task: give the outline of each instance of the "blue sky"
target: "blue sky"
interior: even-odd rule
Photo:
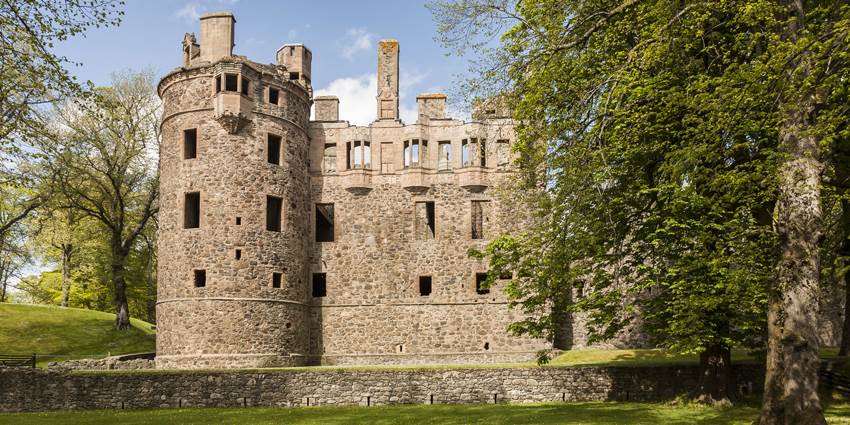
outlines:
[[[232,11],[236,16],[235,53],[262,63],[274,62],[275,50],[284,43],[302,42],[313,51],[312,82],[317,95],[333,94],[341,97],[340,117],[357,124],[366,124],[374,119],[376,44],[381,38],[394,38],[400,41],[401,95],[401,116],[407,123],[415,119],[415,97],[417,93],[450,91],[460,75],[466,72],[468,66],[464,59],[446,55],[446,51],[434,39],[436,32],[432,17],[423,0],[397,0],[393,1],[361,0],[268,1],[263,0],[127,0],[121,26],[89,31],[84,38],[78,37],[58,46],[57,52],[82,65],[71,69],[79,78],[101,85],[109,83],[111,72],[123,69],[152,69],[160,76],[180,65],[182,36],[188,31],[200,36],[198,16],[209,11]]]

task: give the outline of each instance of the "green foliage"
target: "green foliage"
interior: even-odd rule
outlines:
[[[839,2],[807,3],[807,32],[802,40],[786,40],[780,37],[786,15],[780,3],[767,0],[710,2],[525,0],[516,2],[467,0],[436,4],[437,19],[449,45],[466,30],[460,23],[512,22],[499,41],[505,54],[490,57],[492,66],[481,70],[468,87],[496,88],[514,108],[518,126],[518,190],[533,193],[528,203],[536,214],[535,224],[524,233],[496,239],[485,249],[493,274],[515,273],[507,289],[512,304],[535,316],[510,326],[513,331],[553,339],[563,311],[587,312],[591,342],[608,339],[633,326],[641,326],[660,346],[687,353],[700,352],[711,345],[763,347],[767,285],[773,279],[778,240],[772,226],[777,191],[777,168],[786,155],[778,149],[780,123],[787,112],[778,100],[804,88],[791,85],[789,62],[803,52],[812,53],[816,69],[802,85],[819,88],[819,119],[814,128],[829,145],[847,137],[849,5]],[[485,90],[472,95],[485,96],[496,94]]]

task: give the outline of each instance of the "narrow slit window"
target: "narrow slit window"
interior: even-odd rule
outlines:
[[[476,285],[476,294],[483,295],[491,293],[489,287],[485,287],[485,283],[487,278],[487,273],[476,273],[475,277]]]
[[[370,142],[364,140],[362,152],[363,156],[362,162],[363,164],[363,168],[367,169],[371,169],[371,149]]]
[[[461,155],[462,167],[466,167],[470,165],[470,154],[469,143],[467,139],[463,139],[461,146]]]
[[[322,171],[325,173],[336,173],[336,144],[325,144],[323,154]]]
[[[266,211],[266,216],[267,222],[266,229],[270,231],[281,232],[281,220],[282,216],[281,212],[282,208],[282,198],[271,196],[267,196]]]
[[[279,101],[279,89],[269,87],[269,95],[268,102],[271,104],[277,105]]]
[[[479,151],[478,157],[479,161],[478,165],[482,167],[486,167],[486,158],[487,160],[486,151],[486,141],[482,138],[478,144],[478,153]]]
[[[282,273],[278,272],[273,272],[272,275],[272,287],[275,288],[281,288],[282,277]]]
[[[194,282],[194,286],[197,287],[205,287],[206,285],[206,274],[205,270],[201,269],[199,270],[194,270],[193,280]]]
[[[233,74],[224,74],[225,82],[225,91],[235,92],[238,91],[238,80],[237,75]]]
[[[435,202],[433,201],[415,202],[415,213],[416,239],[435,239]]]
[[[312,297],[324,297],[327,295],[326,280],[326,273],[313,273],[312,278]]]
[[[347,141],[346,146],[346,169],[351,169],[353,164],[352,159],[352,143]]]
[[[250,80],[244,78],[244,77],[242,78],[241,93],[246,96],[249,96],[250,90]]]
[[[267,155],[268,163],[278,165],[280,164],[281,148],[281,142],[282,138],[279,136],[271,134],[267,134]]]
[[[197,129],[187,129],[183,131],[184,139],[184,150],[183,148],[184,159],[193,159],[197,157]]]
[[[484,239],[485,231],[485,220],[486,222],[485,212],[486,206],[488,201],[472,201],[471,206],[471,239]]]
[[[403,162],[404,160],[403,166],[406,168],[410,166],[410,142],[408,141],[404,141],[403,152]]]
[[[438,142],[438,170],[446,170],[451,169],[451,142],[447,141]]]
[[[217,93],[221,92],[222,87],[222,83],[221,80],[222,76],[220,75],[219,75],[215,77],[215,92]]]
[[[242,250],[240,249],[236,249],[235,252],[235,259],[237,260],[241,260],[242,258]]]
[[[420,296],[429,296],[432,291],[432,276],[419,276],[419,292]]]
[[[315,238],[317,242],[330,242],[334,241],[334,228],[335,224],[334,219],[334,204],[316,204],[315,215]]]
[[[199,228],[200,220],[200,192],[191,192],[184,195],[184,228],[188,229],[193,228]]]

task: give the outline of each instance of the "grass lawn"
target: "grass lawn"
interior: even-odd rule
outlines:
[[[650,424],[654,425],[693,424],[751,424],[759,412],[755,406],[742,406],[726,408],[639,403],[548,403],[517,405],[456,405],[369,407],[246,408],[168,409],[119,411],[113,410],[19,414],[0,414],[0,424],[213,424],[453,424]],[[850,424],[850,405],[831,405],[827,410],[827,419],[830,424]]]
[[[132,329],[122,333],[114,329],[114,314],[82,309],[64,308],[52,306],[24,305],[1,303],[0,308],[0,353],[28,355],[36,352],[39,366],[46,366],[47,362],[75,358],[93,358],[104,357],[109,353],[113,355],[155,351],[155,333],[148,323],[131,318]]]

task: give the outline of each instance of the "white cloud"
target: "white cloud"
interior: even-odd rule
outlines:
[[[355,54],[361,51],[370,50],[372,47],[373,40],[376,36],[375,34],[371,33],[365,28],[349,28],[346,34],[348,36],[341,42],[344,44],[342,48],[342,56],[348,60],[352,60]]]
[[[377,75],[373,73],[352,77],[345,77],[334,80],[325,87],[315,91],[315,96],[330,95],[337,96],[340,101],[339,116],[341,120],[346,120],[355,125],[368,125],[376,119],[377,110]],[[427,73],[405,71],[400,72],[400,99],[399,114],[401,119],[406,123],[412,123],[416,121],[417,115],[417,107],[415,101],[415,96],[410,96],[414,88],[425,79]]]
[[[334,80],[326,87],[315,91],[315,96],[330,95],[337,96],[340,101],[339,119],[346,120],[355,125],[367,125],[376,119],[376,112],[377,78],[376,74],[366,74],[356,77],[347,77]]]
[[[199,2],[190,2],[185,5],[175,13],[175,17],[181,19],[185,22],[190,24],[196,22],[200,18],[203,8]]]

